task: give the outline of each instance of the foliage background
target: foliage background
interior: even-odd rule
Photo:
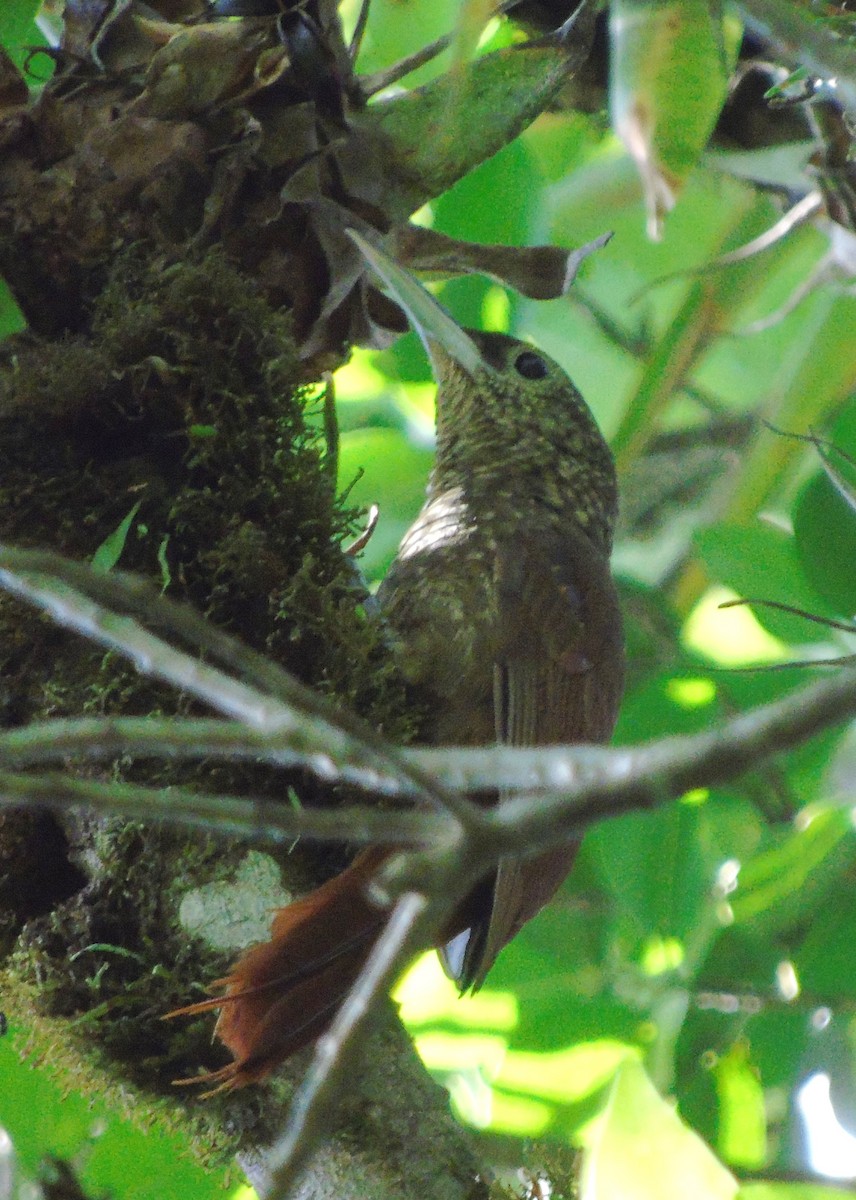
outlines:
[[[802,167],[812,147],[790,141],[769,150],[741,151],[720,138],[695,162],[708,133],[701,111],[692,168],[659,243],[649,239],[638,171],[605,117],[562,110],[543,116],[529,131],[423,212],[422,221],[449,234],[484,242],[582,244],[610,228],[613,242],[587,262],[569,299],[527,302],[482,279],[455,280],[438,293],[461,323],[530,337],[567,367],[614,445],[622,477],[623,522],[615,559],[625,610],[631,679],[616,738],[621,743],[702,729],[717,719],[781,695],[824,668],[742,671],[731,668],[833,657],[853,649],[854,637],[763,606],[720,610],[723,599],[758,596],[841,620],[856,612],[856,516],[811,445],[787,435],[820,432],[856,456],[856,298],[827,277],[784,317],[755,332],[829,257],[829,227],[808,225],[754,259],[698,275],[686,273],[768,229],[781,213],[781,199],[756,185],[758,178],[783,180],[792,197],[814,185]],[[728,789],[693,794],[659,812],[613,820],[591,831],[560,898],[508,948],[480,995],[459,1002],[431,957],[417,963],[397,994],[427,1065],[447,1084],[460,1117],[483,1131],[496,1162],[517,1163],[520,1137],[589,1147],[582,1185],[586,1196],[629,1195],[617,1164],[634,1161],[633,1196],[723,1196],[770,1197],[830,1195],[826,1190],[756,1180],[808,1179],[821,1163],[807,1141],[797,1099],[806,1080],[828,1077],[836,1121],[856,1133],[856,999],[853,799],[856,741],[838,730]],[[336,376],[341,428],[340,482],[360,504],[379,503],[381,522],[362,560],[367,574],[379,579],[422,499],[432,453],[432,389],[425,357],[411,334],[386,353],[360,352]],[[46,1067],[21,1059],[27,1031],[14,1029],[0,1044],[0,1120],[28,1172],[47,1151],[76,1159],[88,1187],[121,1197],[222,1195],[223,1181],[204,1175],[169,1146],[62,1096]],[[374,0],[362,57],[366,72],[386,65],[455,25],[456,0]],[[626,58],[611,85],[615,112],[625,91],[653,88],[663,145],[689,120],[680,67],[702,60],[704,45],[691,42],[661,88],[650,64]],[[14,53],[39,41],[31,0],[6,0],[0,20],[1,39]],[[714,118],[722,99],[722,75],[714,62],[692,80],[693,94]],[[3,299],[0,334],[18,327],[14,304]],[[682,1125],[649,1088],[639,1062],[661,1095],[675,1098]],[[726,1169],[718,1169],[686,1128],[697,1129]],[[647,1176],[633,1156],[641,1139],[650,1147]],[[832,1172],[856,1177],[853,1150]],[[443,58],[415,78],[444,69]]]

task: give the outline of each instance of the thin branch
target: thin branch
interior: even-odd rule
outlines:
[[[63,581],[24,569],[14,570],[4,566],[0,571],[0,584],[6,590],[49,612],[57,623],[73,629],[130,659],[141,673],[166,682],[196,697],[218,711],[262,732],[296,734],[305,738],[305,749],[321,745],[331,737],[338,749],[346,748],[340,732],[324,720],[305,712],[298,715],[292,707],[178,650],[147,630],[134,618],[120,614]],[[358,759],[365,757],[362,747],[350,746]]]
[[[718,605],[718,609],[727,609],[735,607],[757,605],[797,616],[827,628],[843,631],[852,634],[856,633],[856,624],[851,621],[847,622],[837,620],[821,615],[775,600],[758,597],[745,597],[722,602]]]
[[[593,773],[562,797],[558,795],[514,796],[504,801],[488,814],[488,822],[503,833],[504,853],[523,844],[534,851],[560,842],[560,834],[578,834],[598,819],[647,808],[693,789],[718,785],[734,779],[771,756],[796,747],[826,729],[856,715],[856,667],[843,669],[835,678],[792,693],[781,700],[739,715],[718,728],[696,735],[665,738],[642,747],[606,751],[609,760],[599,778]]]
[[[157,788],[118,782],[105,783],[57,773],[23,774],[0,771],[0,812],[4,808],[86,806],[102,813],[149,821],[161,821],[224,835],[233,835],[270,843],[291,843],[300,836],[320,841],[378,845],[389,841],[407,847],[446,846],[458,839],[458,826],[452,817],[429,809],[388,811],[376,806],[350,806],[346,809],[300,808],[276,800],[199,792],[177,787]]]
[[[597,819],[641,807],[696,787],[726,782],[767,757],[793,748],[824,729],[856,715],[856,669],[849,668],[767,705],[754,709],[702,734],[669,738],[638,747],[608,749],[596,746],[408,749],[403,758],[462,794],[483,791],[510,790],[529,794],[507,800],[492,810],[479,810],[479,821],[466,824],[472,834],[478,827],[496,853],[515,849],[514,840],[533,838],[532,850],[560,841]],[[141,757],[161,752],[176,757],[254,757],[276,763],[284,755],[293,762],[291,746],[284,750],[282,734],[244,730],[228,722],[126,718],[47,722],[0,735],[0,763],[21,767],[75,754],[104,759],[126,752]],[[325,820],[332,818],[343,840],[367,841],[376,821],[367,819],[371,809],[347,805],[330,814],[272,815],[261,801],[227,798],[224,821],[245,821],[242,832],[257,835],[260,811],[272,827],[307,836],[330,837]],[[409,814],[385,811],[378,840],[394,841],[399,833],[407,843],[450,837],[453,824],[430,812]],[[102,785],[50,776],[52,788],[62,783],[92,789],[92,802],[107,809],[114,788],[117,805],[136,805],[135,815],[158,818],[164,815],[156,790],[141,788],[123,798],[118,784]],[[218,800],[170,789],[167,818],[179,823],[196,824],[206,802],[212,827],[218,826]],[[370,779],[371,790],[418,796],[416,789],[395,776],[379,773]],[[318,771],[317,754],[298,759]],[[352,778],[365,784],[365,773],[354,772]],[[241,818],[228,804],[244,805]],[[44,803],[52,802],[45,783]],[[414,833],[423,821],[424,837]]]
[[[856,668],[838,671],[835,676],[795,691],[780,700],[761,706],[700,734],[666,738],[639,747],[617,748],[582,746],[516,748],[503,746],[472,749],[416,749],[407,751],[407,757],[442,780],[445,786],[470,792],[513,789],[574,797],[574,806],[604,801],[604,816],[625,810],[618,802],[626,792],[629,807],[644,807],[652,788],[676,796],[689,789],[729,781],[768,756],[789,750],[828,728],[856,715]]]
[[[403,967],[416,951],[428,944],[447,905],[431,902],[420,893],[408,892],[399,898],[359,977],[342,1004],[328,1031],[317,1043],[312,1061],[294,1097],[283,1134],[272,1148],[269,1159],[271,1176],[267,1200],[285,1200],[316,1145],[329,1126],[329,1118],[346,1088],[347,1078],[363,1040],[366,1023],[378,998],[389,990]]]
[[[391,917],[331,1027],[317,1045],[314,1060],[296,1096],[287,1128],[273,1149],[270,1200],[283,1200],[324,1130],[339,1089],[355,1058],[374,1002],[410,955],[431,941],[448,910],[463,890],[506,854],[534,853],[568,840],[601,818],[648,807],[693,788],[728,781],[771,755],[791,748],[856,713],[856,667],[730,720],[717,729],[693,736],[668,738],[642,747],[609,749],[599,747],[446,749],[395,751],[373,733],[371,743],[351,736],[340,726],[300,710],[172,648],[128,616],[118,614],[71,585],[10,563],[0,550],[0,584],[50,610],[59,620],[132,658],[143,669],[242,719],[249,729],[227,722],[175,722],[179,733],[167,738],[163,721],[47,722],[34,732],[17,731],[0,742],[10,761],[43,761],[57,755],[45,739],[52,727],[65,752],[114,755],[124,736],[141,757],[160,746],[164,753],[197,758],[204,748],[224,757],[295,755],[325,776],[369,767],[393,786],[420,799],[442,797],[440,813],[426,807],[392,813],[353,806],[334,811],[298,810],[272,802],[79,780],[64,776],[0,774],[0,793],[7,804],[82,803],[151,817],[155,813],[187,824],[245,832],[275,840],[294,833],[409,846],[410,852],[393,856],[381,871],[376,885],[395,899]],[[499,789],[517,792],[491,809],[480,810],[463,798],[468,792]],[[192,725],[201,739],[194,747],[187,738]]]
[[[783,0],[742,0],[736,6],[750,28],[766,36],[774,45],[778,53],[793,66],[802,65],[825,80],[833,83],[843,105],[856,115],[856,76],[852,43],[835,35],[816,18],[811,17],[795,3],[788,3]]]
[[[405,787],[466,822],[479,819],[477,811],[464,798],[447,791],[416,764],[410,764],[368,724],[306,687],[278,666],[212,626],[189,607],[166,599],[144,581],[122,573],[103,574],[49,552],[26,551],[0,545],[0,586],[48,611],[54,619],[132,660],[140,671],[164,680],[255,729],[270,734],[289,734],[293,748],[313,770],[328,779],[338,778],[355,766],[396,776]],[[252,683],[242,682],[183,653],[142,627],[139,621],[125,615],[128,611],[208,652]],[[374,787],[366,777],[362,786]]]
[[[222,759],[232,761],[251,760],[281,767],[300,765],[312,770],[322,779],[345,779],[370,791],[387,795],[419,796],[420,791],[410,776],[345,760],[329,763],[329,742],[321,755],[307,741],[305,728],[268,730],[253,728],[239,722],[205,718],[108,716],[95,718],[63,718],[32,723],[20,728],[0,732],[0,766],[17,768],[77,757],[101,762],[125,754],[136,759],[169,758],[177,760]]]
[[[0,763],[7,767],[22,767],[74,757],[102,760],[128,754],[136,759],[157,758],[186,759],[222,758],[233,761],[249,759],[279,766],[291,766],[304,762],[304,757],[291,743],[288,730],[269,734],[237,722],[212,718],[148,717],[64,718],[35,722],[22,727],[0,732]],[[386,792],[387,777],[381,774],[369,787]]]

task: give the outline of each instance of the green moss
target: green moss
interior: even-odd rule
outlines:
[[[206,1167],[220,1168],[231,1160],[235,1149],[234,1126],[242,1121],[247,1129],[256,1129],[261,1123],[258,1100],[249,1095],[236,1107],[233,1099],[227,1112],[224,1104],[215,1099],[209,1104],[188,1107],[183,1102],[181,1093],[157,1096],[100,1067],[97,1055],[83,1051],[86,1043],[78,1025],[77,1035],[64,1018],[43,1015],[39,1010],[38,991],[31,985],[23,982],[13,966],[0,973],[0,987],[9,1023],[27,1029],[27,1061],[49,1071],[64,1087],[78,1095],[91,1098],[119,1120],[131,1120],[146,1132],[177,1136]]]
[[[361,612],[362,589],[340,545],[352,533],[358,513],[340,504],[324,468],[325,447],[319,430],[307,417],[308,391],[301,381],[287,316],[275,311],[218,252],[190,264],[165,264],[136,249],[121,257],[94,313],[91,336],[53,344],[16,344],[0,386],[0,537],[23,544],[49,545],[88,559],[138,503],[139,509],[125,540],[120,566],[162,579],[165,552],[173,595],[190,601],[217,622],[308,680],[370,713],[391,683],[381,629]],[[398,688],[377,722],[400,735],[408,733]],[[370,702],[362,695],[365,679],[378,669],[384,685],[372,681]]]
[[[341,546],[359,515],[341,504],[331,487],[322,436],[306,412],[311,398],[302,378],[288,323],[219,252],[182,263],[165,263],[138,246],[120,257],[94,312],[90,333],[57,344],[17,337],[0,362],[0,538],[16,544],[48,546],[87,560],[138,503],[118,565],[163,581],[165,552],[171,596],[189,601],[216,623],[355,710],[395,740],[409,739],[415,723],[377,621],[366,616],[362,586]],[[219,1063],[210,1045],[211,1021],[163,1023],[159,1014],[187,1000],[193,983],[222,975],[229,959],[190,945],[176,918],[182,885],[198,887],[240,859],[242,848],[195,841],[163,829],[76,817],[62,821],[71,868],[89,881],[26,911],[0,889],[0,928],[7,940],[27,921],[14,958],[17,976],[37,989],[41,1014],[66,1016],[68,1037],[95,1050],[102,1061],[119,1060],[123,1075],[148,1089],[170,1090],[170,1079]],[[121,659],[59,629],[31,610],[3,596],[0,600],[0,712],[8,725],[58,715],[192,712],[191,703],[129,669]],[[318,785],[300,775],[243,765],[120,762],[99,769],[100,777],[183,784],[285,799],[291,788],[302,803],[319,799]]]

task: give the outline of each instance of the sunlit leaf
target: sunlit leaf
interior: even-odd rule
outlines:
[[[53,1079],[49,1069],[33,1070],[33,1061],[26,1058],[27,1038],[25,1030],[13,1028],[0,1042],[0,1126],[11,1139],[17,1159],[28,1174],[35,1175],[45,1153],[70,1158],[82,1166],[81,1179],[93,1195],[132,1196],[138,1200],[220,1200],[225,1196],[223,1173],[205,1171],[190,1159],[187,1141],[174,1131],[161,1127],[144,1133],[127,1122],[114,1104],[111,1109],[95,1092],[99,1085],[90,1079],[91,1094],[78,1094],[85,1081],[79,1076],[78,1089],[72,1090]]]
[[[737,1194],[737,1200],[853,1200],[854,1193],[852,1189],[844,1189],[831,1185],[803,1183],[777,1182],[746,1183]]]
[[[757,854],[742,866],[735,893],[728,899],[737,923],[765,918],[769,929],[793,919],[795,912],[801,911],[820,887],[822,896],[831,882],[832,868],[845,866],[852,856],[853,829],[847,813],[838,809],[819,813],[804,828],[786,833],[777,833],[773,845]]]
[[[685,177],[697,161],[713,127],[726,94],[728,71],[724,46],[726,38],[715,11],[707,0],[614,0],[610,7],[610,108],[613,125],[637,163],[646,193],[649,236],[661,237],[663,218],[673,207]],[[728,41],[733,48],[735,30],[730,27]]]
[[[805,580],[799,566],[798,548],[794,537],[780,528],[757,521],[749,526],[720,523],[698,534],[695,540],[699,554],[711,578],[726,585],[740,597],[782,602],[823,616],[829,614],[829,608]],[[825,640],[824,629],[794,615],[759,604],[751,609],[755,618],[765,629],[784,642],[794,644]],[[724,631],[728,620],[724,611],[722,625]]]
[[[631,1061],[619,1069],[612,1087],[605,1112],[596,1124],[584,1156],[580,1190],[580,1200],[685,1200],[688,1195],[695,1200],[733,1200],[738,1190],[737,1182],[699,1137],[678,1116],[673,1106],[659,1095],[641,1065]]]
[[[746,1041],[737,1041],[726,1054],[718,1058],[714,1071],[720,1107],[718,1149],[725,1161],[737,1166],[757,1169],[765,1163],[767,1152],[767,1129],[763,1088],[757,1070],[751,1062]]]

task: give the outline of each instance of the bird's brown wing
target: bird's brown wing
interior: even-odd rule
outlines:
[[[623,687],[623,648],[620,614],[608,563],[581,532],[563,537],[533,537],[524,532],[518,540],[497,546],[495,571],[501,639],[494,668],[494,702],[497,740],[514,746],[606,741],[612,732]],[[510,858],[499,863],[488,913],[446,950],[446,960],[462,988],[479,988],[501,949],[551,898],[571,867],[576,848],[573,844],[528,859]]]

